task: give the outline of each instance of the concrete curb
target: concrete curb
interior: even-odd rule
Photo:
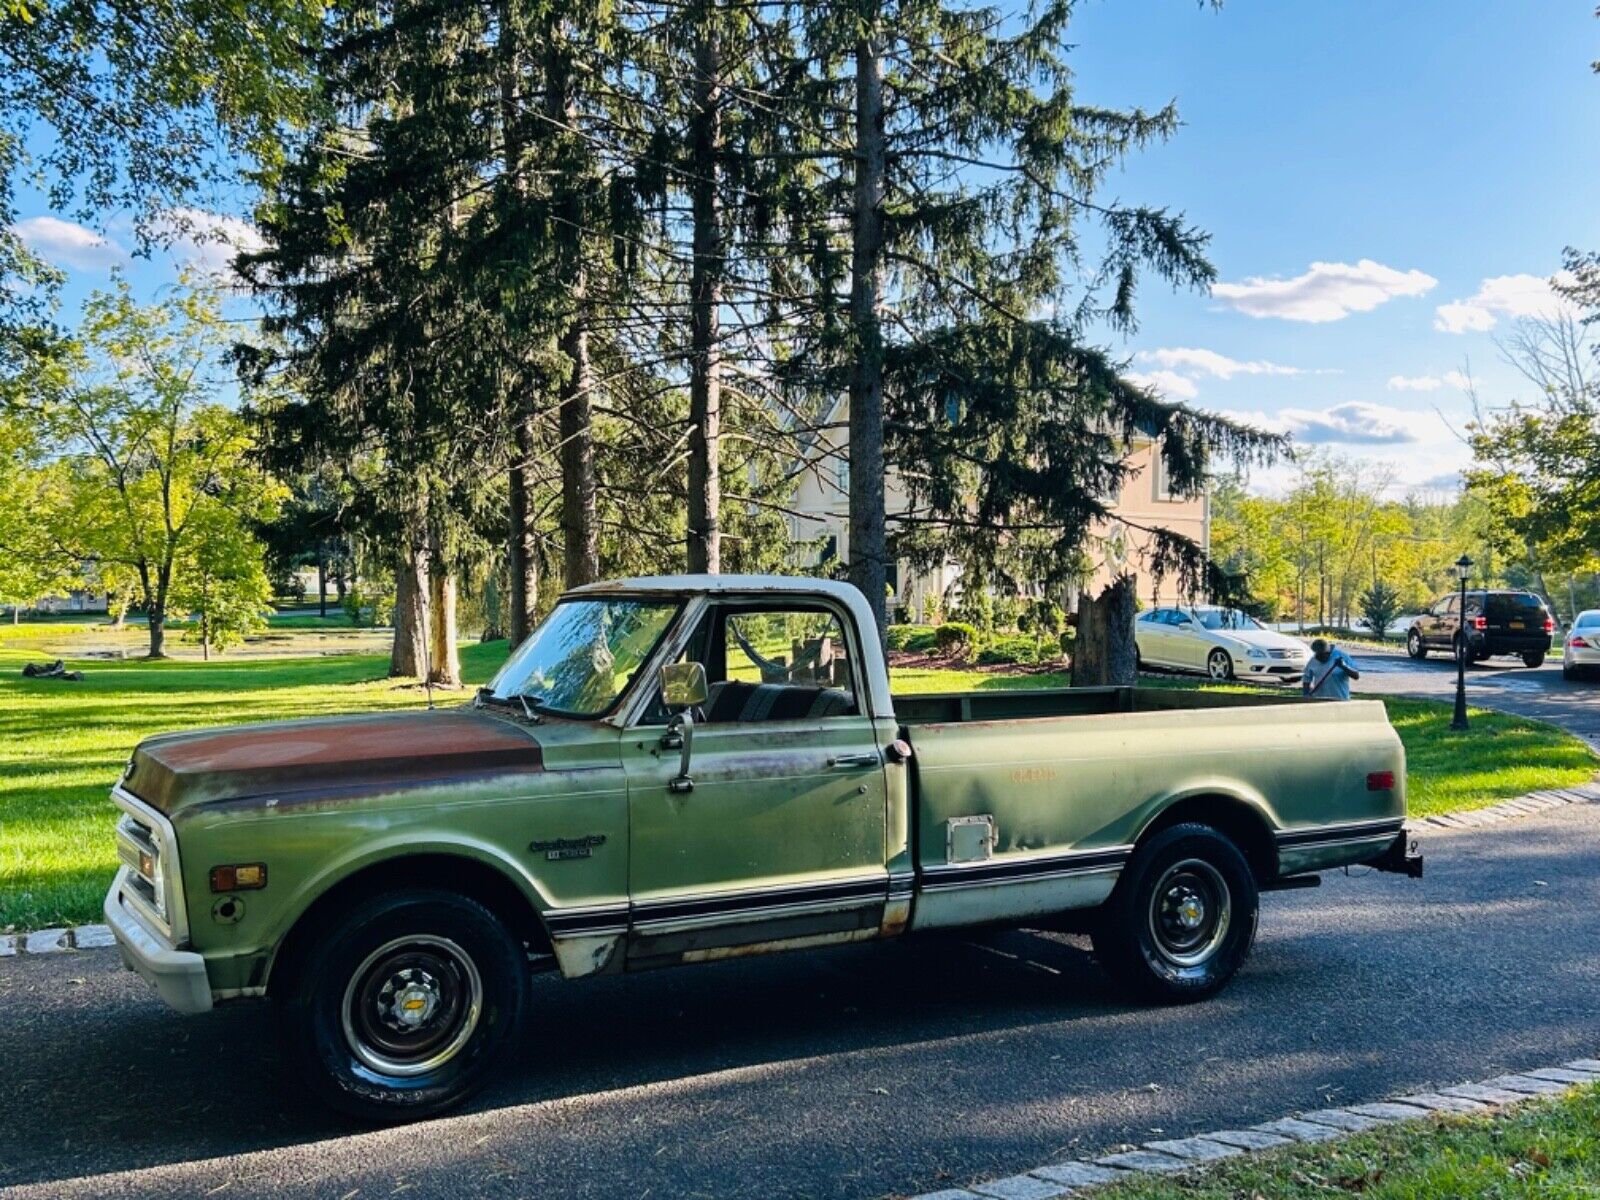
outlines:
[[[915,1200],[1045,1200],[1082,1195],[1106,1185],[1151,1173],[1164,1174],[1196,1170],[1217,1161],[1292,1145],[1332,1141],[1388,1124],[1419,1121],[1445,1114],[1488,1113],[1538,1097],[1561,1094],[1576,1086],[1600,1083],[1600,1059],[1586,1058],[1547,1068],[1497,1076],[1485,1081],[1400,1096],[1386,1101],[1319,1110],[1242,1129],[1214,1131],[1179,1139],[1158,1140],[1090,1159],[1045,1164],[1019,1174],[919,1195]]]
[[[1600,779],[1571,788],[1536,791],[1486,807],[1411,819],[1410,824],[1414,827],[1427,826],[1433,828],[1456,829],[1481,827],[1536,814],[1551,809],[1574,804],[1600,803]]]
[[[115,946],[115,939],[109,927],[103,924],[90,924],[71,928],[62,927],[0,935],[0,958],[67,953],[72,951],[111,948]]]

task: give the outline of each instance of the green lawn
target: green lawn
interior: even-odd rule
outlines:
[[[86,680],[78,684],[20,678],[22,663],[39,656],[0,641],[0,929],[94,921],[114,860],[108,792],[133,746],[146,735],[179,728],[422,705],[421,688],[395,685],[383,678],[387,658],[368,654],[289,659],[224,659],[207,664],[192,661],[94,660],[69,663],[85,670]],[[1410,754],[1412,809],[1419,813],[1488,803],[1540,787],[1568,785],[1591,778],[1596,764],[1582,744],[1547,725],[1486,713],[1475,716],[1473,733],[1463,738],[1448,732],[1449,707],[1426,702],[1394,700],[1389,709]],[[1005,675],[973,670],[914,668],[894,672],[895,691],[916,692],[1061,687],[1069,682],[1063,673]],[[502,642],[463,647],[464,675],[473,684],[486,680],[507,652]],[[298,633],[294,645],[315,645],[315,633]]]
[[[1176,1178],[1145,1175],[1091,1194],[1104,1200],[1306,1200],[1360,1195],[1368,1200],[1420,1200],[1488,1197],[1500,1200],[1594,1197],[1600,1194],[1600,1087],[1586,1087],[1554,1100],[1527,1103],[1485,1116],[1437,1118],[1423,1122],[1397,1124],[1330,1143],[1246,1156]]]

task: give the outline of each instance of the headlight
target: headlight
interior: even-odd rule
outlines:
[[[1257,659],[1264,659],[1269,657],[1267,651],[1257,648],[1251,648],[1247,650],[1247,657]]]

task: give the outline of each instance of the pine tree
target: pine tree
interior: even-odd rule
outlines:
[[[854,0],[804,9],[812,88],[794,115],[807,124],[791,140],[831,162],[811,276],[826,306],[848,255],[849,319],[843,331],[825,319],[803,339],[803,356],[825,368],[801,379],[809,389],[847,391],[850,404],[850,574],[884,622],[889,529],[898,526],[895,554],[925,565],[953,556],[968,569],[971,585],[1039,586],[1081,577],[1135,438],[1154,438],[1176,495],[1194,494],[1213,455],[1246,460],[1275,453],[1278,439],[1165,404],[1121,379],[1114,356],[1094,342],[1095,330],[1129,331],[1141,271],[1178,286],[1206,287],[1212,277],[1203,236],[1172,212],[1100,201],[1096,194],[1106,172],[1133,150],[1172,135],[1178,121],[1174,109],[1115,111],[1078,102],[1065,58],[1072,0],[1059,0],[1020,12],[950,0]],[[1207,582],[1204,549],[1161,529],[1150,529],[1141,549],[1153,571],[1173,571],[1191,590]],[[910,496],[906,512],[885,513],[883,466],[895,470]],[[1087,222],[1094,222],[1099,254],[1086,250]]]

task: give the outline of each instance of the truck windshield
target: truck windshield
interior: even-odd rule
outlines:
[[[560,716],[597,717],[607,714],[654,651],[679,609],[678,602],[607,598],[561,601],[504,665],[484,691],[494,700],[516,702],[519,697],[540,709]]]

